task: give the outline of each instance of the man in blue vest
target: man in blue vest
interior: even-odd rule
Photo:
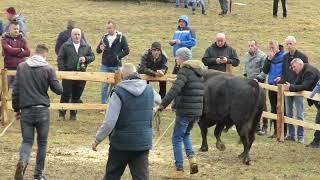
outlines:
[[[159,94],[144,80],[140,79],[135,67],[132,63],[126,63],[121,69],[122,77],[125,79],[115,87],[111,96],[109,107],[102,125],[98,131],[94,143],[92,144],[92,148],[95,152],[98,144],[100,144],[108,135],[110,140],[109,155],[104,180],[115,179],[120,179],[128,163],[133,180],[145,180],[149,179],[148,160],[149,151],[152,146],[152,126],[153,106],[155,102],[158,106],[161,102],[161,98]]]

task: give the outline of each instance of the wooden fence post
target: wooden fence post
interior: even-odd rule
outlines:
[[[2,90],[1,101],[1,107],[2,121],[2,125],[5,126],[8,124],[8,109],[7,104],[9,96],[8,89],[7,73],[7,69],[1,69],[1,73],[2,87],[1,92]]]
[[[278,87],[277,96],[277,139],[279,142],[283,142],[284,140],[284,87],[283,89],[284,85],[282,84],[278,84],[277,87]]]
[[[122,78],[121,73],[118,69],[118,71],[115,71],[114,75],[115,81],[115,85],[117,85],[120,81],[121,83]]]
[[[232,65],[230,64],[226,64],[226,73],[229,73],[227,74],[232,75]]]

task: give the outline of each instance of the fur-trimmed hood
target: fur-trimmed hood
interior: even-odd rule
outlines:
[[[203,76],[203,72],[206,68],[206,67],[201,61],[197,60],[186,60],[188,61],[184,61],[180,66],[182,68],[187,68],[192,70],[199,76]]]

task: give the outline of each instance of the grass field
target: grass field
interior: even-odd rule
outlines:
[[[66,21],[70,19],[77,21],[79,26],[85,33],[87,39],[94,49],[105,30],[105,23],[109,18],[118,22],[119,28],[127,37],[131,53],[125,58],[125,62],[131,62],[137,64],[144,49],[149,47],[153,41],[160,40],[163,44],[164,49],[170,57],[169,64],[171,72],[173,64],[171,47],[165,42],[171,38],[177,25],[178,16],[185,14],[189,16],[192,28],[196,30],[198,44],[193,50],[193,59],[201,59],[206,48],[211,45],[214,35],[218,32],[224,32],[227,37],[227,42],[237,50],[238,55],[242,61],[247,48],[247,40],[256,39],[260,44],[261,49],[266,51],[268,40],[275,39],[282,43],[287,35],[294,35],[297,39],[299,49],[307,54],[311,63],[319,68],[320,50],[320,31],[318,1],[314,0],[305,1],[293,0],[288,1],[288,18],[284,19],[280,16],[282,12],[280,7],[278,18],[272,18],[272,1],[262,0],[234,0],[234,2],[246,3],[246,6],[233,5],[232,14],[222,18],[217,15],[220,11],[218,1],[210,1],[207,5],[207,15],[203,17],[198,9],[196,15],[191,15],[191,9],[175,9],[173,4],[149,1],[140,5],[133,2],[109,2],[78,0],[12,0],[8,1],[0,1],[0,9],[10,6],[15,6],[26,18],[28,29],[27,38],[32,49],[39,43],[46,43],[50,48],[50,56],[48,60],[52,66],[56,69],[56,57],[54,53],[54,46],[57,34],[65,28]],[[243,165],[237,156],[242,150],[242,146],[238,144],[238,136],[234,130],[222,136],[227,146],[227,151],[219,152],[214,146],[215,142],[212,129],[209,132],[209,152],[205,153],[198,152],[201,140],[199,129],[196,125],[192,133],[193,142],[198,158],[200,169],[198,174],[190,176],[190,179],[320,179],[319,164],[320,151],[316,149],[307,149],[303,145],[291,142],[279,143],[264,136],[257,138],[251,151],[252,166]],[[92,152],[90,146],[104,116],[97,111],[81,111],[77,122],[57,122],[57,112],[52,110],[48,150],[45,173],[48,179],[99,179],[103,176],[107,155],[108,141],[103,142],[98,148],[98,152]],[[0,179],[13,179],[21,138],[19,121],[7,131],[5,136],[0,138]],[[173,168],[173,163],[171,143],[171,127],[159,145],[152,150],[150,156],[150,163],[151,179],[166,179]],[[100,84],[91,82],[87,84],[82,100],[86,102],[100,102]],[[175,116],[171,111],[165,111],[162,115],[161,131],[163,132]],[[31,179],[35,162],[35,149],[32,155],[26,174],[27,179]],[[101,56],[96,55],[96,61],[91,64],[87,71],[99,71]],[[314,108],[306,107],[306,120],[313,123],[315,114]],[[305,143],[309,143],[313,135],[313,131],[306,131]],[[243,69],[243,61],[239,67],[233,69],[234,73],[240,75]],[[52,102],[58,102],[60,97],[51,95]],[[130,179],[129,171],[126,171],[123,179]]]

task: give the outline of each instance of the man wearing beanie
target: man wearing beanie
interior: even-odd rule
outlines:
[[[183,178],[183,160],[182,143],[184,144],[184,148],[189,161],[190,169],[190,174],[194,174],[198,172],[198,167],[194,157],[195,157],[190,136],[190,132],[195,122],[197,122],[202,114],[203,108],[204,82],[203,74],[204,66],[202,62],[197,60],[190,60],[192,57],[190,49],[183,47],[178,49],[175,56],[176,64],[181,68],[178,72],[176,80],[167,94],[164,98],[159,108],[160,111],[169,105],[171,101],[175,99],[176,111],[176,118],[172,138],[173,152],[174,150],[175,165],[174,178]]]
[[[167,58],[166,54],[162,51],[160,42],[153,42],[150,49],[145,50],[144,54],[142,55],[138,70],[139,74],[145,74],[156,77],[163,76],[166,74],[168,68],[167,65]],[[166,93],[166,81],[159,81],[159,89],[160,87],[159,93],[162,99],[164,97]],[[149,81],[146,82],[149,83]]]
[[[5,10],[5,14],[6,16],[8,21],[5,27],[5,32],[9,32],[9,28],[10,22],[14,21],[18,22],[20,28],[19,31],[21,33],[25,36],[26,35],[27,27],[26,29],[25,19],[22,15],[18,15],[16,12],[15,8],[14,7],[10,7]]]
[[[178,26],[176,31],[173,36],[172,40],[168,41],[168,42],[173,48],[173,55],[175,58],[176,54],[176,51],[180,48],[185,47],[191,50],[191,48],[195,46],[196,44],[197,43],[195,34],[189,26],[189,18],[185,15],[183,15],[179,17],[178,22]],[[179,68],[177,64],[176,63],[173,70],[173,74],[177,74],[177,73],[179,70]]]

